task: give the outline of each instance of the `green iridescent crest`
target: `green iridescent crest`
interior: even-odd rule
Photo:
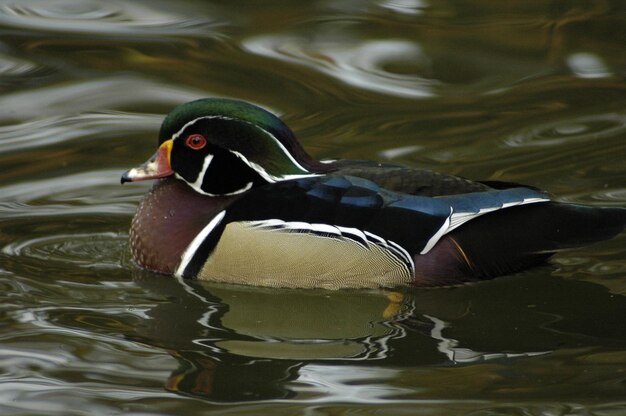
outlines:
[[[277,117],[264,109],[248,103],[229,99],[209,98],[189,102],[174,109],[164,120],[159,136],[159,142],[198,130],[207,135],[207,139],[214,144],[235,154],[256,170],[270,182],[296,176],[308,175],[307,162],[311,159],[299,144],[290,129]]]

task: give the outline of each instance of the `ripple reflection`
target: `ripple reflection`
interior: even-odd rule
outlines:
[[[167,3],[146,5],[136,2],[84,0],[80,2],[69,0],[50,0],[45,2],[34,0],[2,0],[0,4],[0,25],[15,27],[20,29],[79,34],[114,35],[178,35],[189,34],[200,35],[210,33],[206,30],[217,23],[205,17],[199,17],[193,14],[185,15],[167,11]],[[188,9],[179,6],[178,10]]]
[[[93,113],[64,117],[52,117],[4,126],[0,126],[0,153],[41,147],[56,144],[91,135],[101,134],[105,129],[108,134],[127,134],[138,131],[146,131],[157,128],[160,124],[162,116],[141,115],[118,113]]]
[[[386,0],[381,2],[380,6],[400,14],[409,15],[418,15],[424,13],[425,9],[429,8],[429,4],[424,0]]]
[[[364,89],[393,96],[416,97],[430,97],[434,95],[433,87],[437,82],[417,75],[429,67],[429,59],[417,44],[409,41],[397,39],[381,40],[365,40],[359,43],[351,41],[341,43],[334,39],[330,40],[310,41],[298,37],[279,35],[269,35],[250,38],[242,42],[243,48],[252,53],[286,62],[307,66],[337,79],[344,83]]]
[[[116,109],[126,105],[139,104],[145,106],[145,103],[175,105],[205,96],[207,93],[178,86],[170,86],[133,77],[111,77],[98,79],[81,80],[68,84],[59,84],[50,87],[33,89],[0,96],[0,123],[9,120],[29,120],[54,115],[63,115],[81,113],[91,111]]]
[[[0,53],[0,76],[5,77],[12,77],[19,76],[28,75],[37,71],[40,69],[38,66],[31,62],[23,60]]]
[[[119,254],[121,242],[126,241],[126,236],[111,232],[102,233],[74,234],[60,234],[22,240],[11,243],[2,248],[3,254],[66,264],[70,263],[78,267],[97,268],[121,268],[119,257],[113,256],[112,253]]]
[[[38,180],[0,187],[0,194],[5,202],[0,203],[0,218],[5,219],[43,217],[59,215],[91,215],[95,214],[116,215],[130,215],[136,210],[137,188],[123,187],[119,185],[120,170],[112,170],[94,171],[48,179]]]
[[[607,137],[611,137],[626,133],[626,114],[608,113],[610,114],[603,114],[580,117],[541,124],[535,124],[505,139],[505,143],[509,146],[513,147],[536,146],[548,146],[559,145],[576,141],[594,140]]]

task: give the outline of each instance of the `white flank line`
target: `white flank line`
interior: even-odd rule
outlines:
[[[282,226],[286,223],[284,221],[277,219],[267,219],[269,220],[255,221],[250,221],[246,223],[250,225],[251,226],[257,228],[270,228],[278,226]]]
[[[341,235],[341,234],[340,230],[336,227],[331,225],[320,223],[312,223],[314,224],[309,224],[312,230],[319,233],[325,233],[335,235]]]
[[[354,237],[358,237],[364,245],[368,245],[368,240],[364,232],[356,228],[351,227],[347,227],[337,226],[337,227],[340,231],[340,232],[353,235]]]
[[[412,273],[415,269],[414,261],[413,259],[405,249],[401,246],[393,241],[389,240],[388,239],[389,246],[394,248],[398,251],[403,255],[407,261],[408,264],[410,264],[411,270]]]
[[[368,238],[368,240],[381,245],[385,247],[387,246],[387,241],[383,239],[379,236],[374,234],[367,231],[364,231],[364,233]]]
[[[226,209],[217,214],[202,230],[192,241],[185,250],[181,257],[181,261],[177,269],[176,268],[175,276],[181,278],[186,268],[191,260],[199,247],[206,238],[221,221],[224,217],[226,213]]]
[[[454,209],[450,208],[450,213],[441,227],[429,240],[425,246],[420,253],[421,255],[428,253],[432,248],[439,240],[443,235],[449,231],[449,227],[452,215],[453,215],[453,210]]]

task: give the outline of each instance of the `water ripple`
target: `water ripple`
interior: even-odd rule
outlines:
[[[13,57],[0,53],[0,77],[13,77],[27,75],[38,71],[40,67],[33,63],[28,61]]]
[[[159,5],[136,2],[85,0],[79,2],[68,0],[50,0],[45,2],[34,0],[2,0],[0,4],[0,25],[31,31],[58,32],[66,34],[89,34],[106,36],[117,35],[183,35],[187,34],[206,35],[211,33],[208,29],[216,24],[215,20],[193,14],[188,8],[179,7],[178,10],[188,9],[189,15],[183,15],[167,11],[169,5],[163,2]]]
[[[243,40],[242,47],[252,53],[290,63],[307,66],[335,78],[344,83],[367,90],[388,95],[408,97],[430,97],[434,95],[433,86],[438,82],[417,75],[421,70],[429,66],[428,58],[416,43],[399,39],[353,41],[339,42],[335,39],[311,41],[293,36],[277,35],[264,35]]]
[[[551,146],[569,143],[576,141],[594,140],[607,137],[611,137],[626,133],[626,114],[612,113],[607,114],[603,114],[580,117],[541,124],[536,124],[513,135],[506,138],[505,143],[511,147],[538,146]]]
[[[140,104],[144,106],[148,103],[155,104],[163,103],[171,106],[202,97],[207,93],[178,86],[169,86],[139,78],[127,77],[112,77],[108,78],[81,80],[69,84],[60,84],[49,87],[17,92],[0,96],[0,122],[5,122],[9,120],[30,120],[55,115],[63,115],[81,113],[92,111],[115,109],[125,105]]]
[[[63,176],[54,178],[37,180],[0,187],[0,193],[3,197],[3,201],[0,205],[0,218],[6,219],[42,217],[58,215],[90,215],[94,214],[119,215],[130,215],[135,211],[138,194],[144,187],[123,187],[119,185],[119,180],[122,170],[114,170],[95,171]],[[146,189],[151,184],[145,184]]]
[[[59,262],[65,264],[72,264],[79,267],[96,268],[117,268],[121,267],[118,257],[114,257],[110,253],[118,253],[121,242],[126,240],[126,236],[111,232],[101,233],[69,234],[60,234],[17,241],[9,244],[2,248],[2,253],[11,256],[18,256],[50,262]]]
[[[383,8],[389,9],[394,12],[410,16],[423,14],[429,6],[428,2],[424,0],[385,0],[379,5]]]
[[[143,131],[151,131],[157,129],[162,119],[162,115],[143,115],[119,113],[91,113],[72,116],[43,118],[5,126],[0,126],[0,153],[42,147],[60,143],[87,136],[101,134],[105,131],[109,134],[125,134],[130,136],[132,132]]]
[[[560,195],[558,199],[565,202],[578,203],[601,203],[602,206],[613,206],[620,207],[626,205],[626,189],[619,183],[617,188],[612,188],[607,185],[605,189],[600,190],[593,188],[578,192],[570,192],[566,195]]]

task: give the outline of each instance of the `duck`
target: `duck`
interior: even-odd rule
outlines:
[[[556,201],[548,192],[532,186],[496,181],[475,181],[453,175],[387,163],[358,160],[317,160],[308,154],[289,127],[275,114],[249,102],[225,98],[204,98],[178,105],[164,118],[159,133],[157,151],[146,162],[123,173],[121,183],[154,180],[154,185],[140,203],[129,230],[129,244],[134,262],[141,268],[175,277],[264,287],[341,289],[354,288],[389,288],[405,286],[449,286],[510,275],[543,263],[555,253],[612,238],[622,232],[626,224],[626,208],[589,206]]]

